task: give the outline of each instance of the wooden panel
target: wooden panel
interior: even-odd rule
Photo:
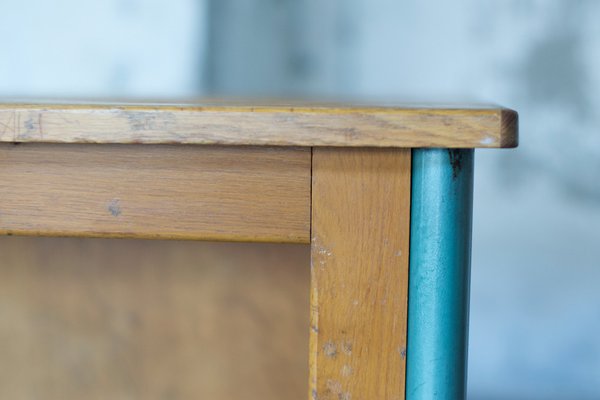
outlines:
[[[363,399],[396,400],[404,398],[410,203],[410,150],[394,149],[315,149],[313,157],[312,259],[310,363],[310,399],[315,400],[340,400]]]
[[[276,106],[254,105],[203,105],[199,104],[167,105],[118,105],[0,104],[0,142],[83,142],[106,143],[171,143],[249,145],[309,146],[434,147],[468,148],[477,147],[513,147],[517,145],[517,114],[511,110],[490,106],[401,106],[377,107],[282,105]]]
[[[305,399],[308,374],[309,246],[202,242],[3,237],[0,243],[0,398],[14,400],[79,400],[83,399],[174,400],[200,399],[223,400],[256,400]]]
[[[310,218],[310,149],[157,145],[113,145],[1,144],[0,149],[0,233],[9,234],[176,238],[242,241],[308,242]]]

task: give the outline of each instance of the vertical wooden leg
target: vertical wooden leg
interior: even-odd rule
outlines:
[[[404,399],[409,238],[411,153],[409,149],[390,149],[314,148],[313,152],[312,221],[310,374],[310,400],[397,400]]]
[[[407,371],[407,400],[425,399],[464,399],[466,395],[467,357],[472,205],[473,169],[473,150],[422,149],[413,151],[413,157],[409,300]]]

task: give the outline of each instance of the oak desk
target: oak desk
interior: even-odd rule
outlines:
[[[485,106],[383,106],[379,107],[217,104],[0,104],[0,234],[9,235],[184,239],[250,242],[311,243],[309,385],[308,396],[311,400],[462,399],[465,395],[473,167],[473,149],[517,146],[517,113],[508,109]]]

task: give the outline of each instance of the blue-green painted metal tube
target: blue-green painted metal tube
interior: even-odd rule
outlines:
[[[410,400],[433,399],[464,399],[466,394],[471,239],[472,217],[473,165],[473,150],[414,149],[412,159],[412,186],[411,231],[409,286],[406,399]]]

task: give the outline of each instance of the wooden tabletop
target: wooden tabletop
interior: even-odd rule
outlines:
[[[202,144],[290,146],[394,147],[416,148],[421,147],[468,148],[510,148],[518,145],[518,117],[516,111],[496,106],[481,105],[469,106],[437,106],[429,105],[371,106],[335,105],[219,103],[153,104],[107,103],[19,103],[0,103],[0,142],[103,143]]]

